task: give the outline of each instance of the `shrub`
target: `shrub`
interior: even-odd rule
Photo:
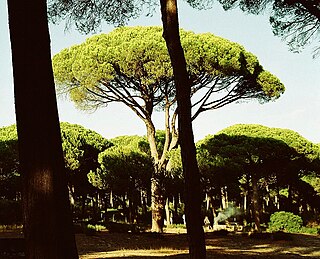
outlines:
[[[290,212],[280,211],[281,212],[276,212],[270,216],[269,229],[269,230],[273,232],[278,231],[284,231],[294,233],[300,232],[303,222],[303,221],[301,217]]]
[[[99,232],[106,229],[106,227],[101,225],[93,225],[89,224],[85,226],[84,225],[84,229],[83,232],[87,235],[94,235],[97,233],[95,232]]]
[[[320,232],[320,228],[307,227],[303,227],[300,229],[300,233],[307,234],[318,235]]]
[[[167,225],[167,228],[182,229],[186,229],[186,225],[182,224],[169,224],[171,225]]]

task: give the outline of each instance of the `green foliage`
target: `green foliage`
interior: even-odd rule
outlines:
[[[172,101],[175,95],[173,75],[170,60],[160,27],[121,27],[108,34],[97,35],[87,39],[84,43],[63,50],[53,57],[53,68],[56,82],[60,92],[67,93],[79,108],[86,109],[95,108],[113,101],[121,101],[131,108],[142,101],[147,102],[153,101],[152,106],[163,110],[164,95],[169,96]],[[262,101],[276,100],[284,91],[284,86],[276,77],[264,70],[254,55],[248,52],[240,45],[208,33],[198,34],[181,30],[181,40],[187,62],[187,66],[193,85],[193,92],[208,86],[220,92],[230,88],[234,94],[231,100],[227,94],[224,101],[207,99],[205,103],[201,103],[202,109],[198,112],[219,107],[242,98],[256,98]],[[141,109],[137,112],[141,115]]]
[[[103,190],[111,189],[116,194],[122,194],[127,191],[134,192],[135,188],[147,189],[149,185],[152,171],[153,171],[153,164],[150,156],[144,152],[145,140],[143,137],[134,136],[132,137],[125,136],[123,137],[118,137],[110,141],[116,144],[100,153],[98,160],[101,166],[95,171],[91,171],[88,175],[89,181],[96,187]]]
[[[8,199],[14,199],[21,188],[19,170],[18,149],[17,134],[16,130],[15,125],[4,127],[0,128],[0,197],[4,197]]]
[[[64,156],[65,164],[68,172],[69,180],[74,185],[79,188],[86,188],[89,184],[86,175],[90,170],[93,170],[99,167],[98,160],[98,154],[112,144],[96,132],[86,129],[79,125],[62,122],[60,125],[61,129],[62,145]],[[16,192],[20,192],[20,175],[18,169],[19,165],[18,154],[18,139],[15,125],[12,126],[0,128],[0,196],[4,196],[14,198],[16,197]]]
[[[86,225],[85,225],[83,229],[84,234],[88,235],[89,236],[95,235],[97,231],[95,226],[90,224]]]
[[[126,23],[131,19],[138,18],[136,17],[142,13],[142,10],[148,9],[150,12],[157,3],[150,1],[135,1],[131,0],[125,1],[120,1],[106,2],[105,0],[83,1],[74,1],[57,0],[48,2],[48,14],[49,20],[55,24],[61,21],[65,21],[67,27],[74,23],[76,27],[80,32],[88,34],[90,32],[98,30],[102,22],[105,22],[109,24],[118,26]]]
[[[292,148],[298,153],[305,156],[311,160],[319,158],[320,151],[319,147],[306,139],[296,132],[288,129],[272,128],[260,125],[254,124],[237,124],[227,128],[223,130],[218,133],[219,134],[223,133],[232,136],[242,136],[266,138],[271,138],[277,140],[282,141],[290,147]]]
[[[100,232],[107,229],[106,228],[106,227],[102,225],[97,224],[95,225],[88,224],[87,227],[87,228],[92,229],[93,229],[98,232]]]
[[[317,173],[311,173],[313,174],[303,176],[301,179],[312,186],[317,193],[318,196],[320,196],[320,177],[315,174]]]
[[[237,193],[239,193],[237,189],[239,185],[239,181],[244,175],[255,176],[259,179],[277,172],[283,172],[284,168],[291,162],[291,157],[294,153],[292,149],[282,142],[266,136],[255,137],[250,135],[230,134],[228,128],[213,136],[209,135],[197,144],[198,148],[198,158],[200,170],[207,180],[210,186],[215,187],[218,189],[228,185],[229,191],[233,190]],[[248,184],[246,180],[243,184]]]
[[[298,233],[300,232],[302,227],[303,221],[301,217],[290,212],[280,211],[281,212],[276,212],[270,216],[269,229],[269,230],[274,232],[277,231],[284,231],[294,233]]]
[[[62,145],[64,154],[65,162],[67,168],[72,171],[78,170],[82,168],[86,168],[89,173],[89,169],[94,169],[97,167],[97,163],[98,153],[113,145],[97,133],[91,130],[86,129],[79,125],[62,122],[61,127]]]
[[[280,197],[284,202],[284,206],[290,206],[291,209],[297,209],[301,205],[304,209],[304,218],[307,214],[308,206],[318,212],[319,206],[319,199],[314,188],[309,182],[313,182],[316,187],[316,178],[312,177],[314,170],[320,170],[317,164],[319,160],[319,147],[291,130],[271,128],[259,125],[238,124],[225,129],[213,136],[211,134],[197,144],[198,150],[197,154],[198,158],[199,168],[203,178],[202,180],[206,192],[210,194],[213,199],[219,199],[221,188],[227,188],[229,201],[241,201],[243,195],[250,195],[253,187],[253,183],[257,182],[259,196],[269,197],[272,200]],[[299,178],[303,177],[309,181],[303,181]]]
[[[302,226],[299,232],[300,233],[306,234],[319,235],[320,233],[320,228],[318,227],[319,228],[310,227],[306,227]]]
[[[170,224],[166,227],[169,229],[186,229],[186,225],[184,224]]]

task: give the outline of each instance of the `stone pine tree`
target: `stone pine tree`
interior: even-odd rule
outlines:
[[[186,186],[188,186],[187,182],[193,178],[196,182],[190,185],[191,190],[186,191],[193,194],[191,200],[200,200],[200,192],[197,192],[198,179],[199,177],[197,166],[191,119],[191,107],[190,100],[189,89],[190,83],[186,72],[185,59],[182,47],[180,42],[178,16],[177,2],[172,0],[160,1],[164,35],[171,60],[174,73],[175,83],[179,87],[185,85],[186,87],[183,91],[177,90],[177,104],[180,115],[179,122],[179,130],[183,131],[182,136],[180,132],[181,153],[183,154],[183,166],[185,174],[191,174],[185,178],[187,179]],[[51,16],[54,18],[68,17],[75,20],[78,28],[83,31],[89,31],[95,28],[104,20],[110,23],[120,23],[138,14],[140,5],[141,9],[145,6],[140,4],[142,3],[152,7],[152,2],[135,2],[131,1],[117,2],[107,2],[99,0],[93,1],[81,1],[81,3],[58,0],[51,7]],[[187,227],[190,239],[190,254],[191,258],[205,258],[205,247],[202,227],[198,224],[192,225],[190,221],[194,216],[188,216],[189,224],[187,221]],[[200,204],[195,207],[194,215],[198,212],[198,208]],[[195,243],[200,244],[201,248],[194,247]],[[114,14],[111,11],[116,7]],[[199,233],[199,238],[194,234]],[[188,1],[192,4],[195,1]],[[199,222],[201,219],[194,219]],[[197,256],[197,249],[199,253]]]
[[[97,108],[112,102],[121,102],[129,108],[145,123],[150,150],[155,165],[153,178],[154,216],[153,227],[155,231],[161,230],[161,225],[163,206],[163,195],[161,183],[168,161],[167,152],[175,147],[180,136],[176,127],[176,120],[179,113],[176,107],[177,98],[174,79],[169,57],[160,27],[131,27],[127,28],[119,28],[108,34],[103,34],[91,37],[83,43],[64,50],[54,56],[53,63],[55,78],[59,91],[68,94],[78,107],[84,109]],[[195,119],[200,113],[207,110],[219,108],[234,101],[248,99],[258,99],[262,101],[275,100],[284,91],[284,87],[276,77],[263,69],[255,56],[245,50],[239,45],[210,34],[196,34],[181,30],[182,40],[187,59],[188,74],[192,88],[188,98],[192,97],[193,114],[191,120]],[[156,142],[156,133],[152,115],[157,110],[164,110],[165,120],[165,140],[163,146],[159,148]]]
[[[294,196],[294,189],[298,190],[299,195],[304,196],[299,188],[300,178],[304,175],[309,175],[312,170],[318,171],[315,166],[319,160],[319,150],[318,146],[307,140],[297,133],[291,130],[276,128],[270,128],[262,125],[242,124],[236,124],[221,131],[217,134],[226,134],[230,137],[245,137],[248,139],[255,139],[260,141],[248,142],[252,147],[259,147],[259,149],[255,151],[252,149],[254,157],[259,157],[259,159],[251,159],[251,163],[253,167],[249,166],[248,169],[251,173],[253,177],[252,180],[260,174],[251,170],[257,166],[261,168],[260,172],[266,174],[274,173],[277,177],[277,184],[284,186],[288,189],[288,197],[289,203],[286,208],[288,211],[294,208],[292,201]],[[266,143],[272,144],[271,140],[280,142],[277,145],[273,145],[268,148]],[[261,139],[269,140],[267,141],[261,141]],[[258,189],[257,184],[254,188]],[[307,203],[307,199],[303,202]],[[264,162],[269,160],[269,163]],[[253,190],[255,194],[257,192]]]
[[[9,0],[8,5],[10,37],[11,41],[16,115],[19,144],[19,152],[20,168],[23,179],[23,204],[24,230],[26,245],[26,258],[70,259],[78,258],[73,229],[62,150],[58,116],[50,54],[50,43],[47,19],[46,1],[40,0],[29,2],[23,2],[16,0]]]

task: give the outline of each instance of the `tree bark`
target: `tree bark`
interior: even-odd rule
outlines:
[[[206,254],[204,233],[202,225],[201,208],[201,195],[199,171],[196,158],[196,152],[192,127],[191,106],[190,93],[191,95],[191,83],[187,72],[185,56],[181,44],[179,32],[178,13],[176,0],[160,0],[163,26],[163,35],[167,46],[173,69],[176,91],[178,115],[179,142],[181,149],[182,162],[185,181],[186,205],[186,218],[189,247],[189,252],[190,258],[195,258],[200,259],[206,258]]]
[[[252,196],[253,206],[253,214],[255,225],[255,230],[260,233],[261,232],[260,221],[260,208],[259,195],[258,180],[257,175],[256,177],[253,173],[252,178],[252,188],[253,192]]]
[[[12,54],[16,116],[19,145],[19,155],[22,177],[23,175],[24,230],[26,245],[26,258],[69,259],[78,258],[75,240],[73,232],[71,211],[68,196],[67,181],[62,150],[60,130],[51,62],[49,33],[47,19],[46,0],[26,1],[8,0],[9,23]]]
[[[165,202],[164,197],[163,182],[165,166],[165,161],[159,161],[159,154],[157,149],[156,138],[156,131],[154,126],[151,120],[147,120],[149,121],[145,121],[147,131],[147,135],[149,146],[150,146],[151,156],[153,159],[153,166],[154,168],[151,179],[151,199],[152,221],[152,225],[151,232],[161,233],[163,232],[164,214],[164,208]]]

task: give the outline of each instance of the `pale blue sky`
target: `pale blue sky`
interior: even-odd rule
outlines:
[[[320,58],[314,60],[309,49],[297,55],[289,51],[287,45],[278,38],[273,36],[267,16],[258,16],[246,15],[236,10],[226,12],[217,4],[213,9],[202,11],[192,9],[179,0],[180,24],[182,28],[196,32],[210,32],[217,35],[242,44],[246,49],[256,55],[265,69],[279,77],[286,87],[286,92],[281,98],[274,102],[261,105],[256,101],[229,105],[218,110],[206,112],[194,121],[194,129],[195,139],[199,140],[209,134],[213,134],[222,129],[237,123],[251,123],[260,124],[272,127],[288,128],[296,131],[313,142],[320,142]],[[145,126],[132,111],[120,104],[110,106],[90,114],[76,110],[69,101],[60,99],[58,103],[60,120],[79,124],[96,131],[107,138],[123,135],[145,134]],[[15,123],[10,45],[9,40],[6,7],[6,1],[0,0],[0,127]],[[63,48],[82,42],[89,35],[82,35],[73,29],[65,33],[63,25],[55,26],[50,25],[52,54],[59,52]],[[142,17],[133,21],[128,25],[161,25],[160,15],[158,11],[151,17]],[[163,128],[162,114],[155,114],[154,118],[159,129]],[[106,33],[112,30],[112,26],[104,25],[101,31]]]

